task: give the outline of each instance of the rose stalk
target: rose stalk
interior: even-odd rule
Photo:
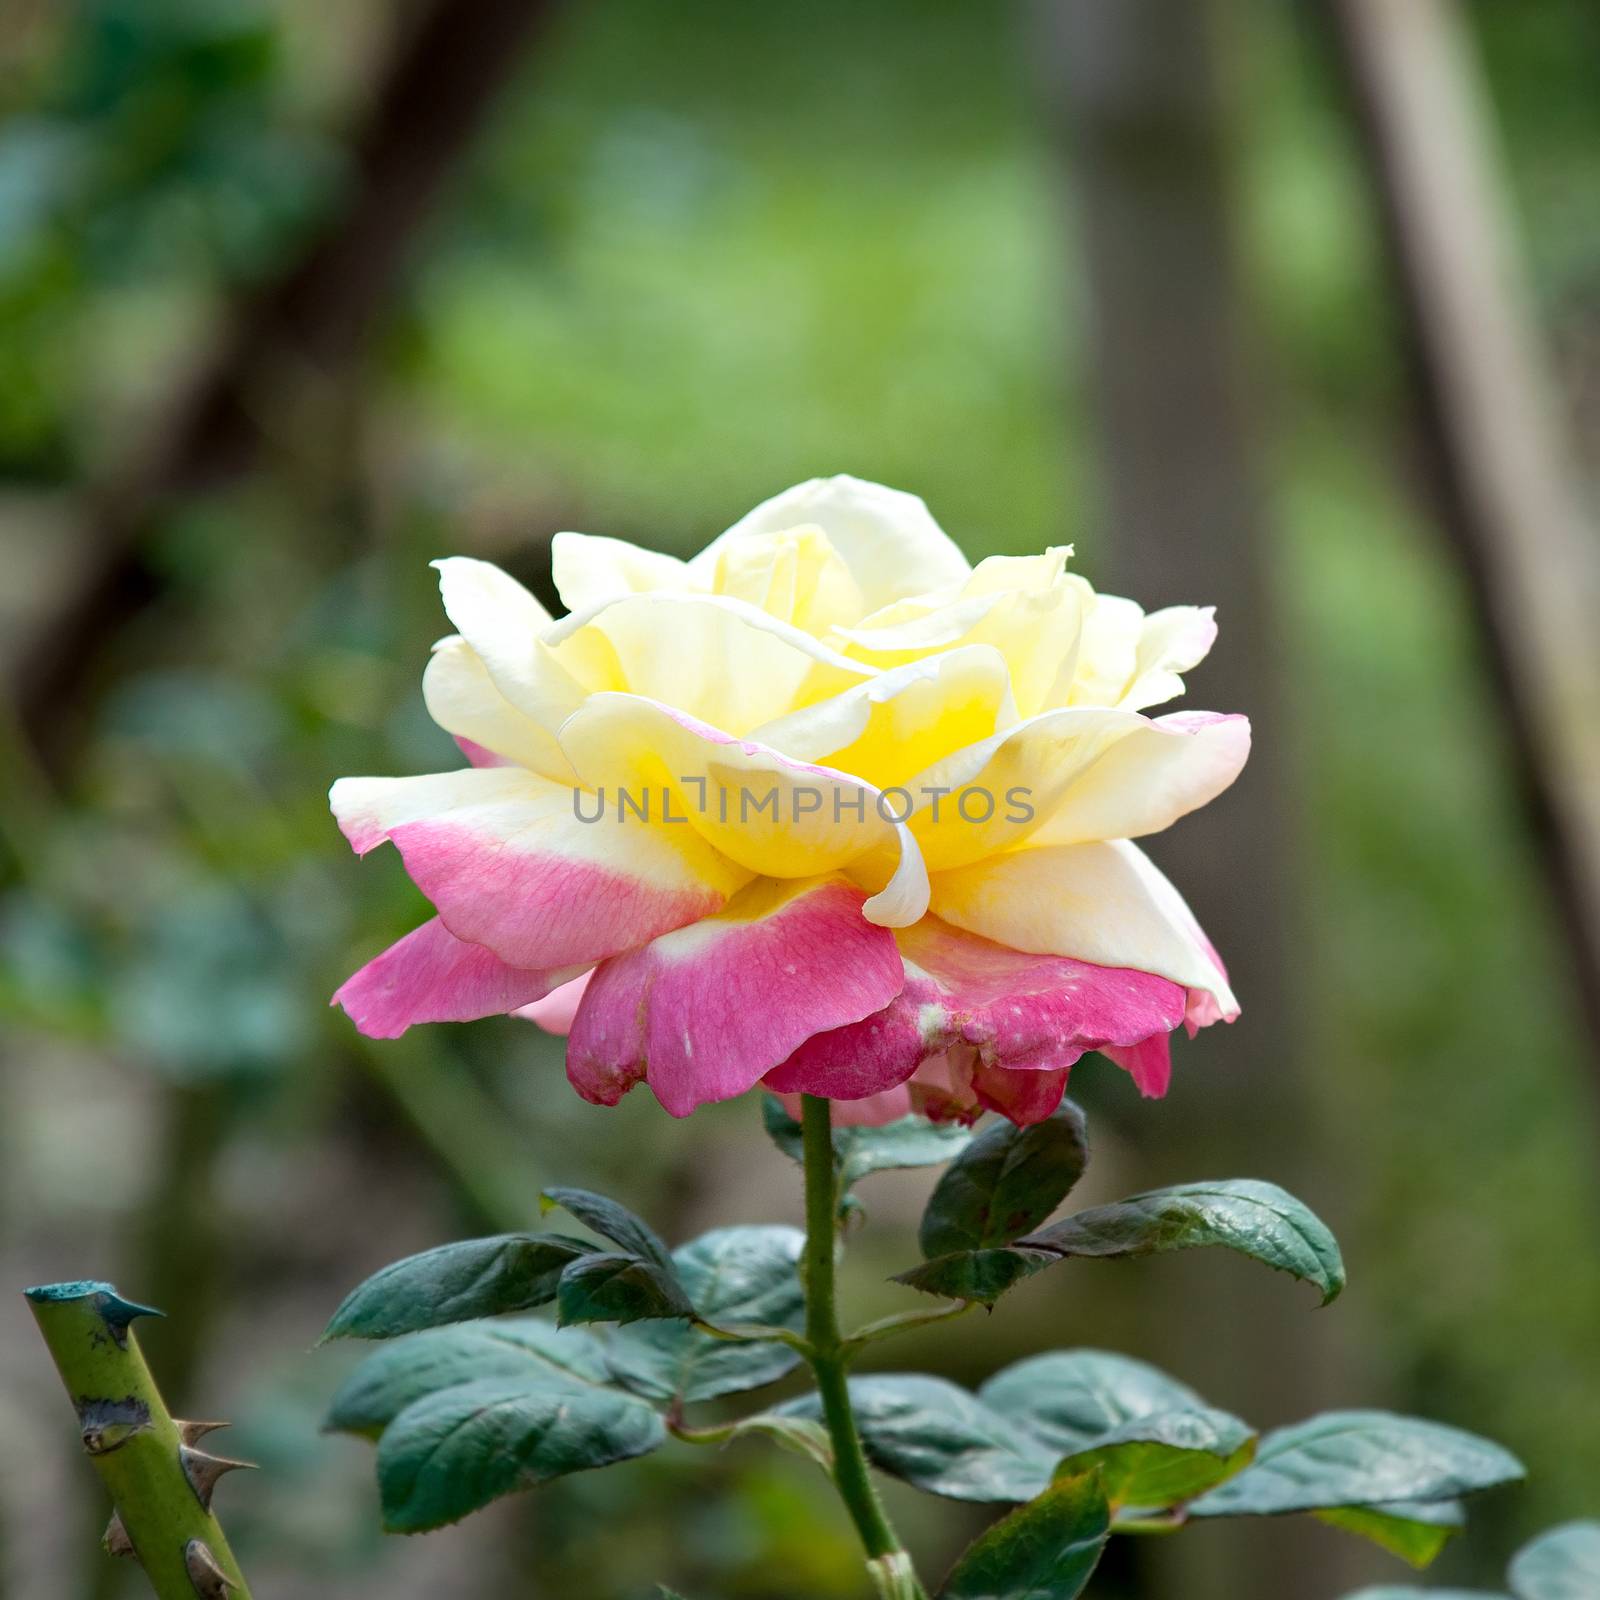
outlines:
[[[839,1207],[829,1101],[806,1095],[802,1110],[806,1222],[805,1280],[807,1360],[815,1378],[833,1451],[833,1477],[869,1559],[869,1570],[885,1600],[925,1600],[908,1556],[887,1518],[871,1479],[849,1396],[847,1360],[835,1302],[835,1237]]]

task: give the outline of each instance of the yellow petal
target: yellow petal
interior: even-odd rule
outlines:
[[[1000,651],[1007,664],[1017,711],[1024,717],[1065,701],[1075,668],[1082,611],[1088,586],[1063,572],[1068,551],[1063,547],[1032,558],[995,557],[982,562],[959,587],[901,600],[836,633],[845,654],[884,670],[907,663],[934,651],[985,643]]]
[[[1139,716],[1127,736],[1111,745],[1077,777],[1032,836],[1030,844],[1075,844],[1107,839],[1139,838],[1161,831],[1218,796],[1236,780],[1252,747],[1250,721],[1242,716],[1190,711],[1149,719]]]
[[[880,788],[896,784],[947,756],[987,738],[1016,721],[1005,660],[993,646],[977,645],[944,652],[886,671],[882,675],[755,730],[752,737],[797,758],[861,776]]]
[[[586,787],[615,810],[629,795],[633,812],[647,804],[651,819],[697,833],[719,852],[750,872],[781,879],[812,877],[843,869],[874,894],[864,908],[869,920],[893,927],[915,921],[926,909],[926,873],[911,834],[880,807],[878,790],[849,775],[799,762],[752,741],[735,739],[668,706],[631,694],[600,694],[592,697],[561,729],[561,745]]]
[[[713,592],[746,602],[810,634],[818,635],[835,625],[852,622],[861,616],[865,605],[856,582],[821,528],[811,525],[778,532],[741,534],[721,541],[712,584]]]
[[[659,593],[626,597],[566,619],[548,631],[544,639],[555,661],[589,692],[633,692],[672,705],[731,734],[740,735],[787,712],[825,698],[872,675],[871,669],[841,656],[808,635],[742,601],[717,596]]]
[[[1249,751],[1247,719],[1198,712],[1153,720],[1131,711],[1091,706],[1046,712],[939,762],[906,784],[918,806],[909,822],[932,871],[961,866],[1032,840],[1065,843],[1136,837],[1158,831],[1216,796],[1235,779]]]

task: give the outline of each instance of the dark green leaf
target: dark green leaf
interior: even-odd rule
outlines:
[[[799,1165],[804,1165],[803,1131],[801,1124],[789,1114],[777,1095],[765,1094],[762,1100],[762,1116],[764,1128],[768,1136],[781,1152]]]
[[[678,1249],[672,1258],[677,1277],[699,1317],[720,1326],[760,1324],[798,1329],[803,1318],[803,1295],[796,1269],[805,1235],[789,1227],[749,1226],[717,1229]],[[620,1332],[610,1347],[613,1368],[620,1380],[636,1392],[661,1401],[693,1401],[758,1387],[786,1375],[801,1359],[788,1345],[774,1341],[733,1342],[716,1338],[681,1322],[651,1321]]]
[[[1578,1521],[1550,1530],[1522,1549],[1510,1565],[1509,1582],[1518,1600],[1591,1600],[1600,1595],[1600,1521]]]
[[[916,1114],[880,1127],[836,1127],[832,1135],[837,1169],[842,1187],[846,1189],[862,1178],[876,1171],[937,1165],[949,1160],[965,1148],[972,1138],[971,1131],[957,1124],[936,1124]],[[770,1095],[763,1097],[763,1121],[767,1132],[779,1149],[797,1163],[803,1162],[803,1144],[800,1124],[788,1115],[779,1099]]]
[[[544,1210],[560,1207],[586,1226],[619,1246],[624,1252],[641,1257],[663,1268],[670,1267],[670,1258],[664,1242],[643,1220],[615,1201],[587,1190],[567,1187],[552,1187],[543,1192],[541,1199]]]
[[[628,1253],[596,1253],[571,1262],[560,1277],[556,1300],[558,1321],[563,1325],[588,1322],[626,1323],[649,1318],[687,1318],[693,1316],[693,1308],[670,1268]]]
[[[862,1377],[851,1381],[850,1392],[868,1459],[881,1470],[930,1493],[978,1503],[1018,1502],[1030,1499],[1048,1486],[1058,1455],[966,1391],[942,1379],[912,1374]],[[822,1414],[817,1396],[811,1393],[778,1409],[784,1414],[818,1417]]]
[[[1395,1502],[1447,1500],[1523,1477],[1523,1467],[1503,1449],[1474,1435],[1442,1425],[1380,1412],[1334,1412],[1271,1433],[1262,1440],[1253,1465],[1190,1506],[1190,1516],[1272,1515],[1358,1506],[1383,1507]]]
[[[1344,1288],[1345,1276],[1338,1246],[1328,1229],[1307,1207],[1275,1185],[1255,1180],[1227,1180],[1175,1186],[1082,1212],[1021,1238],[1018,1245],[1053,1251],[1064,1256],[1125,1257],[1207,1246],[1224,1246],[1318,1286],[1327,1305]]]
[[[600,1341],[585,1329],[559,1329],[544,1319],[525,1318],[461,1324],[420,1333],[381,1348],[361,1363],[336,1390],[325,1424],[326,1429],[376,1437],[402,1410],[425,1395],[479,1379],[519,1378],[531,1385],[567,1382],[605,1385],[611,1377]]]
[[[1036,1437],[1054,1460],[1092,1447],[1128,1424],[1169,1411],[1205,1410],[1205,1402],[1191,1389],[1147,1363],[1116,1354],[1091,1350],[1057,1351],[1025,1359],[992,1376],[978,1391],[978,1398],[992,1410]]]
[[[538,1385],[521,1378],[483,1378],[419,1399],[396,1416],[378,1443],[377,1467],[385,1528],[395,1532],[419,1532],[453,1522],[500,1496],[569,1473],[602,1466],[648,1453],[665,1439],[663,1421],[647,1403],[619,1391],[569,1383]]]
[[[1071,1600],[1082,1593],[1100,1560],[1109,1531],[1108,1507],[1095,1473],[1062,1480],[983,1533],[963,1555],[941,1591],[942,1600]]]
[[[322,1338],[328,1340],[346,1337],[384,1339],[450,1323],[538,1307],[554,1299],[560,1274],[570,1262],[592,1252],[592,1246],[555,1234],[513,1233],[444,1245],[390,1264],[355,1288],[336,1311]]]
[[[1349,1507],[1315,1512],[1316,1517],[1330,1526],[1364,1537],[1416,1568],[1425,1568],[1433,1562],[1451,1537],[1465,1526],[1465,1510],[1458,1501],[1445,1500],[1434,1502],[1404,1502],[1372,1507]]]
[[[991,1305],[1013,1285],[1062,1259],[1058,1253],[1011,1247],[956,1252],[934,1258],[895,1276],[894,1281],[935,1296]]]
[[[1056,1469],[1058,1476],[1077,1477],[1098,1471],[1105,1496],[1113,1508],[1131,1507],[1152,1512],[1182,1504],[1240,1472],[1248,1463],[1255,1449],[1255,1434],[1247,1425],[1226,1412],[1204,1408],[1157,1412],[1122,1424],[1095,1444],[1064,1459]]]
[[[1009,1244],[1047,1219],[1081,1177],[1088,1162],[1087,1131],[1082,1111],[1067,1100],[1046,1120],[1024,1128],[1001,1119],[971,1141],[941,1177],[928,1202],[920,1227],[920,1245],[927,1258]]]

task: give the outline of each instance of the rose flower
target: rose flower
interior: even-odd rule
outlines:
[[[1081,1053],[1096,1049],[1125,1067],[1147,1096],[1167,1088],[1170,1033],[1238,1015],[1222,964],[1178,892],[1134,843],[1211,800],[1236,778],[1249,752],[1247,719],[1204,712],[1145,714],[1175,696],[1216,635],[1210,610],[1183,605],[1148,614],[1067,571],[1068,549],[969,564],[916,497],[845,476],[802,484],[760,505],[687,563],[616,539],[559,533],[552,546],[555,584],[570,614],[559,620],[496,566],[463,557],[439,561],[444,608],[457,632],[436,645],[423,680],[427,708],[472,764],[429,776],[340,779],[330,797],[339,825],[360,854],[389,839],[438,914],[356,973],[334,996],[367,1035],[393,1038],[412,1024],[516,1013],[568,1034],[567,1075],[583,1097],[609,1105],[642,1080],[674,1116],[755,1087],[833,1099],[836,1121],[881,1121],[910,1112],[969,1119],[987,1107],[1023,1124],[1049,1115]]]

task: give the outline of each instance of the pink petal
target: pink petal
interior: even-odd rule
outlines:
[[[902,1119],[915,1111],[911,1091],[906,1085],[878,1094],[859,1099],[833,1101],[832,1122],[834,1127],[867,1126],[876,1127]],[[791,1118],[799,1121],[802,1111],[802,1099],[799,1093],[779,1096]]]
[[[437,917],[418,927],[351,976],[333,996],[365,1036],[394,1039],[417,1023],[466,1021],[507,1013],[541,999],[569,977],[568,971],[541,972],[510,968],[485,948],[455,938]]]
[[[514,765],[510,760],[464,736],[455,736],[455,742],[472,767],[476,768],[499,767]]]
[[[840,878],[789,882],[761,879],[735,897],[724,912],[603,962],[594,972],[573,1024],[568,1051],[568,1076],[581,1095],[597,1103],[613,1104],[635,1083],[644,1078],[665,1108],[677,1117],[697,1106],[741,1094],[812,1035],[869,1016],[885,1007],[905,981],[893,935],[862,917],[863,893]]]
[[[486,946],[510,966],[530,970],[585,966],[718,910],[750,875],[723,858],[692,829],[634,822],[592,823],[573,789],[518,767],[498,766],[408,778],[339,780],[330,797],[339,824],[360,854],[390,839],[400,852],[410,875],[457,937]]]
[[[1049,1071],[1018,1071],[1000,1067],[987,1067],[980,1062],[973,1069],[973,1094],[983,1108],[998,1112],[1019,1126],[1026,1126],[1044,1120],[1059,1106],[1067,1086],[1069,1070]]]
[[[1171,1071],[1170,1035],[1162,1032],[1132,1045],[1106,1047],[1103,1053],[1129,1073],[1142,1096],[1149,1098],[1159,1098],[1165,1095],[1170,1085]]]
[[[1147,972],[1098,966],[1071,958],[1033,955],[1007,948],[928,918],[896,935],[906,970],[905,988],[885,1009],[861,1021],[809,1039],[766,1077],[767,1086],[779,1093],[812,1093],[843,1101],[881,1093],[916,1076],[925,1099],[943,1097],[958,1114],[973,1114],[985,1104],[1025,1122],[1049,1113],[1065,1088],[1065,1072],[1085,1051],[1139,1045],[1153,1036],[1164,1036],[1183,1021],[1186,997],[1182,986]],[[1028,1073],[1052,1080],[1050,1087],[1013,1082]],[[924,1071],[934,1061],[957,1063],[959,1083],[942,1066]]]
[[[516,1016],[533,1022],[549,1033],[560,1036],[569,1035],[579,1005],[594,973],[592,969],[556,988],[542,999],[516,1010]]]

